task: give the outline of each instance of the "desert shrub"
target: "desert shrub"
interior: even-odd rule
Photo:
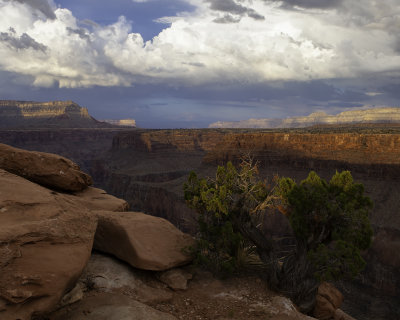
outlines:
[[[363,268],[365,264],[360,253],[371,245],[372,231],[368,215],[373,203],[364,193],[363,185],[354,182],[350,172],[346,171],[335,174],[329,182],[322,179],[314,172],[310,172],[309,176],[298,184],[289,178],[274,179],[268,183],[259,179],[257,167],[250,158],[242,162],[237,170],[229,161],[226,166],[218,166],[215,178],[199,178],[193,171],[184,186],[184,193],[187,204],[199,213],[199,239],[193,251],[197,262],[216,272],[229,273],[239,269],[247,258],[243,258],[246,248],[253,247],[264,265],[265,277],[273,288],[283,291],[293,298],[303,311],[310,311],[318,284],[321,280],[338,279],[356,276]],[[275,208],[288,218],[295,237],[296,244],[291,252],[283,256],[279,256],[273,239],[261,231],[260,222],[267,208]]]
[[[314,172],[310,172],[307,178],[298,184],[289,178],[280,179],[279,192],[288,208],[288,217],[299,246],[303,246],[315,270],[315,276],[322,280],[334,280],[342,278],[351,278],[357,275],[365,266],[365,262],[362,258],[360,252],[370,247],[372,236],[372,230],[368,216],[369,211],[372,207],[372,202],[369,197],[364,195],[364,188],[362,184],[354,183],[350,171],[343,171],[335,174],[329,182],[322,179]]]
[[[230,162],[225,166],[219,166],[214,179],[199,178],[194,172],[190,173],[188,180],[184,187],[184,195],[189,206],[197,210],[200,234],[198,243],[194,250],[197,262],[217,272],[233,272],[241,268],[245,253],[251,253],[248,249],[252,246],[238,227],[240,223],[246,224],[250,222],[253,216],[257,215],[269,201],[269,197],[272,195],[266,183],[257,179],[257,169],[250,160],[242,162],[238,171]]]

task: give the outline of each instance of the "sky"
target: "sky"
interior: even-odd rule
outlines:
[[[72,100],[89,109],[89,113],[97,119],[112,119],[133,118],[142,128],[191,128],[206,127],[214,121],[234,121],[252,118],[281,118],[304,115],[321,110],[329,114],[350,110],[386,106],[400,108],[400,0],[392,0],[198,0],[0,0],[0,99],[40,101],[61,100]]]

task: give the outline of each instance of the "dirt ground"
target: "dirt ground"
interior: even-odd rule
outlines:
[[[250,320],[268,320],[312,319],[298,312],[290,300],[269,290],[266,284],[256,273],[243,275],[237,275],[222,279],[216,278],[209,272],[193,267],[187,267],[176,269],[178,273],[182,272],[192,278],[187,283],[187,289],[171,289],[171,285],[161,281],[162,273],[150,272],[135,269],[111,257],[102,255],[93,255],[79,283],[77,293],[71,297],[70,302],[49,316],[49,320],[103,320],[94,316],[100,307],[107,305],[107,311],[115,315],[112,319],[103,318],[109,320],[120,320],[121,308],[131,308],[131,303],[138,303],[158,313],[161,318],[147,316],[125,317],[124,320],[147,320],[160,319],[171,316],[184,320],[221,320],[225,319]]]

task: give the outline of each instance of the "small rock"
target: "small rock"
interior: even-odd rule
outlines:
[[[187,288],[187,284],[188,280],[192,279],[192,274],[189,273],[181,269],[172,269],[162,273],[159,278],[162,282],[168,285],[171,289],[176,290],[186,290]]]
[[[82,300],[84,294],[83,291],[82,286],[79,282],[75,287],[62,298],[60,303],[60,307],[63,307],[74,303],[78,301]]]
[[[320,295],[317,295],[316,300],[316,304],[313,312],[314,316],[315,317],[320,320],[327,320],[332,318],[334,314],[335,310],[334,306],[324,297]]]
[[[318,295],[320,295],[326,298],[333,306],[336,309],[340,308],[344,298],[341,292],[333,285],[327,282],[322,282],[318,289]]]
[[[334,315],[336,309],[340,307],[343,301],[343,296],[337,288],[330,283],[324,282],[319,285],[317,296],[316,299],[316,304],[314,310],[314,316],[321,320],[331,319]]]

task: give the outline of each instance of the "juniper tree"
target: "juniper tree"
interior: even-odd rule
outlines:
[[[370,246],[372,235],[368,214],[372,206],[371,200],[365,196],[363,184],[354,183],[351,173],[347,171],[335,174],[329,182],[319,177],[315,172],[311,172],[307,178],[298,184],[289,178],[274,179],[268,183],[259,179],[257,167],[251,160],[243,160],[238,170],[229,162],[224,166],[218,166],[215,178],[199,178],[193,171],[184,187],[184,192],[187,203],[199,213],[200,236],[196,250],[197,261],[220,271],[232,271],[236,268],[240,246],[245,240],[255,246],[259,256],[265,265],[265,277],[271,287],[286,293],[298,304],[303,311],[310,311],[314,303],[315,293],[321,280],[329,280],[353,277],[361,271],[365,264],[360,252]],[[260,222],[267,208],[278,208],[288,219],[294,235],[296,244],[291,252],[283,256],[278,254],[276,243],[269,235],[262,232]]]

